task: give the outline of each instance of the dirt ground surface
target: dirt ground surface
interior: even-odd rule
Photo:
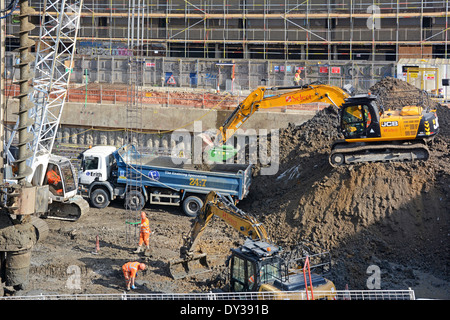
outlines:
[[[265,226],[274,242],[287,249],[302,241],[316,243],[332,254],[332,267],[328,278],[334,282],[338,290],[349,289],[367,290],[368,268],[374,265],[381,270],[380,289],[413,289],[417,298],[450,299],[449,245],[450,171],[449,145],[450,141],[450,111],[447,107],[438,105],[437,110],[441,131],[430,147],[431,155],[430,160],[407,163],[386,163],[364,164],[335,168],[329,166],[328,157],[332,141],[340,136],[337,131],[338,117],[333,106],[322,110],[311,120],[299,126],[292,125],[280,131],[280,165],[277,175],[261,176],[260,165],[255,165],[254,178],[249,197],[239,203],[239,208],[256,215]],[[193,219],[184,215],[178,207],[146,207],[153,233],[150,238],[151,248],[149,255],[133,253],[137,245],[137,236],[134,228],[124,222],[131,217],[119,200],[106,209],[92,209],[76,223],[46,219],[50,229],[49,237],[35,246],[32,256],[29,286],[20,294],[60,293],[122,293],[125,289],[121,266],[128,261],[142,261],[149,265],[148,271],[138,274],[138,288],[134,292],[147,293],[187,293],[226,289],[226,269],[223,264],[231,248],[243,243],[243,238],[234,230],[218,218],[214,219],[201,238],[201,250],[207,253],[214,266],[213,271],[194,278],[175,280],[169,275],[168,262],[178,257],[183,233],[189,232]],[[398,100],[405,99],[405,94],[396,90],[400,85],[417,95],[417,90],[388,77],[371,89],[381,99],[384,95],[397,96]],[[100,249],[96,251],[97,235]]]

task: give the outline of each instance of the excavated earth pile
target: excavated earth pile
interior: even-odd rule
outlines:
[[[381,272],[381,289],[404,289],[415,286],[424,295],[440,290],[439,298],[450,298],[449,248],[450,168],[449,146],[450,138],[450,109],[431,102],[437,109],[441,131],[430,147],[432,157],[426,162],[360,164],[347,167],[332,168],[327,161],[332,141],[340,137],[337,129],[338,117],[335,108],[331,106],[319,112],[309,121],[299,126],[291,125],[280,133],[280,170],[273,176],[255,175],[250,198],[245,201],[244,208],[259,215],[276,242],[287,247],[304,240],[318,244],[331,252],[334,264],[330,276],[339,288],[368,289],[367,280],[372,273],[368,267],[375,265]],[[378,95],[380,102],[387,97],[397,99],[397,105],[391,108],[400,107],[404,102],[415,101],[421,95],[419,90],[400,80],[388,78],[374,85],[371,91]],[[369,288],[374,288],[374,284],[369,284]]]

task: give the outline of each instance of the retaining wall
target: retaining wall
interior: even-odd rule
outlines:
[[[209,129],[218,128],[233,111],[230,110],[201,109],[176,106],[143,106],[141,110],[142,118],[138,121],[142,124],[142,128],[132,128],[127,117],[127,107],[122,104],[98,104],[66,103],[61,120],[61,126],[56,142],[83,145],[90,145],[107,144],[119,146],[123,144],[127,128],[142,132],[136,135],[144,146],[152,148],[168,148],[175,142],[171,140],[172,131],[178,129],[184,129],[196,134]],[[242,129],[268,129],[279,129],[287,127],[289,123],[300,124],[312,118],[320,106],[306,110],[280,110],[269,112],[264,110],[256,113],[243,125]],[[18,117],[14,114],[18,109],[18,102],[14,99],[9,99],[6,120],[11,127]]]

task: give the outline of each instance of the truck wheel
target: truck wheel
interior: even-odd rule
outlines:
[[[195,196],[188,196],[183,202],[183,210],[186,215],[190,217],[196,217],[197,215],[200,211],[203,205],[203,202],[199,197]]]
[[[134,190],[130,190],[132,191],[127,192],[125,202],[125,208],[128,209],[135,211],[139,211],[140,210],[144,207],[145,203],[145,199],[143,195],[140,191]]]
[[[110,201],[108,193],[103,189],[95,189],[90,195],[90,201],[92,205],[96,208],[103,208],[107,207],[110,203]]]

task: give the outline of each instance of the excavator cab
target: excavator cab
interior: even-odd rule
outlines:
[[[273,283],[276,279],[281,279],[282,259],[278,254],[280,250],[279,248],[262,241],[253,241],[249,239],[242,246],[236,249],[231,249],[232,253],[229,261],[230,265],[230,290],[234,292],[257,292],[262,285],[268,283]]]
[[[50,163],[48,164],[44,180],[44,185],[49,185],[49,190],[53,196],[65,198],[70,194],[71,197],[75,194],[77,189],[73,167],[68,159],[63,159],[62,161]]]
[[[49,210],[46,214],[47,217],[71,221],[76,221],[89,209],[89,205],[81,196],[77,194],[78,190],[75,168],[74,167],[68,158],[52,155],[47,167],[43,181],[43,185],[49,185],[49,195],[52,200]]]
[[[346,101],[341,107],[341,130],[346,140],[347,139],[355,139],[373,137],[380,137],[379,120],[380,116],[375,99],[377,98],[365,95],[348,98]]]
[[[307,275],[305,267],[297,266],[289,270],[289,265],[290,261],[286,261],[281,255],[282,250],[280,248],[262,241],[256,241],[248,238],[242,246],[236,249],[231,249],[232,253],[229,259],[230,281],[230,291],[235,292],[258,292],[267,298],[268,294],[272,299],[285,299],[286,297],[282,292],[296,292],[288,298],[299,300],[312,298],[315,299],[334,299],[335,286],[331,281],[318,274],[310,273],[310,268]],[[312,294],[312,289],[316,290],[316,295]]]

